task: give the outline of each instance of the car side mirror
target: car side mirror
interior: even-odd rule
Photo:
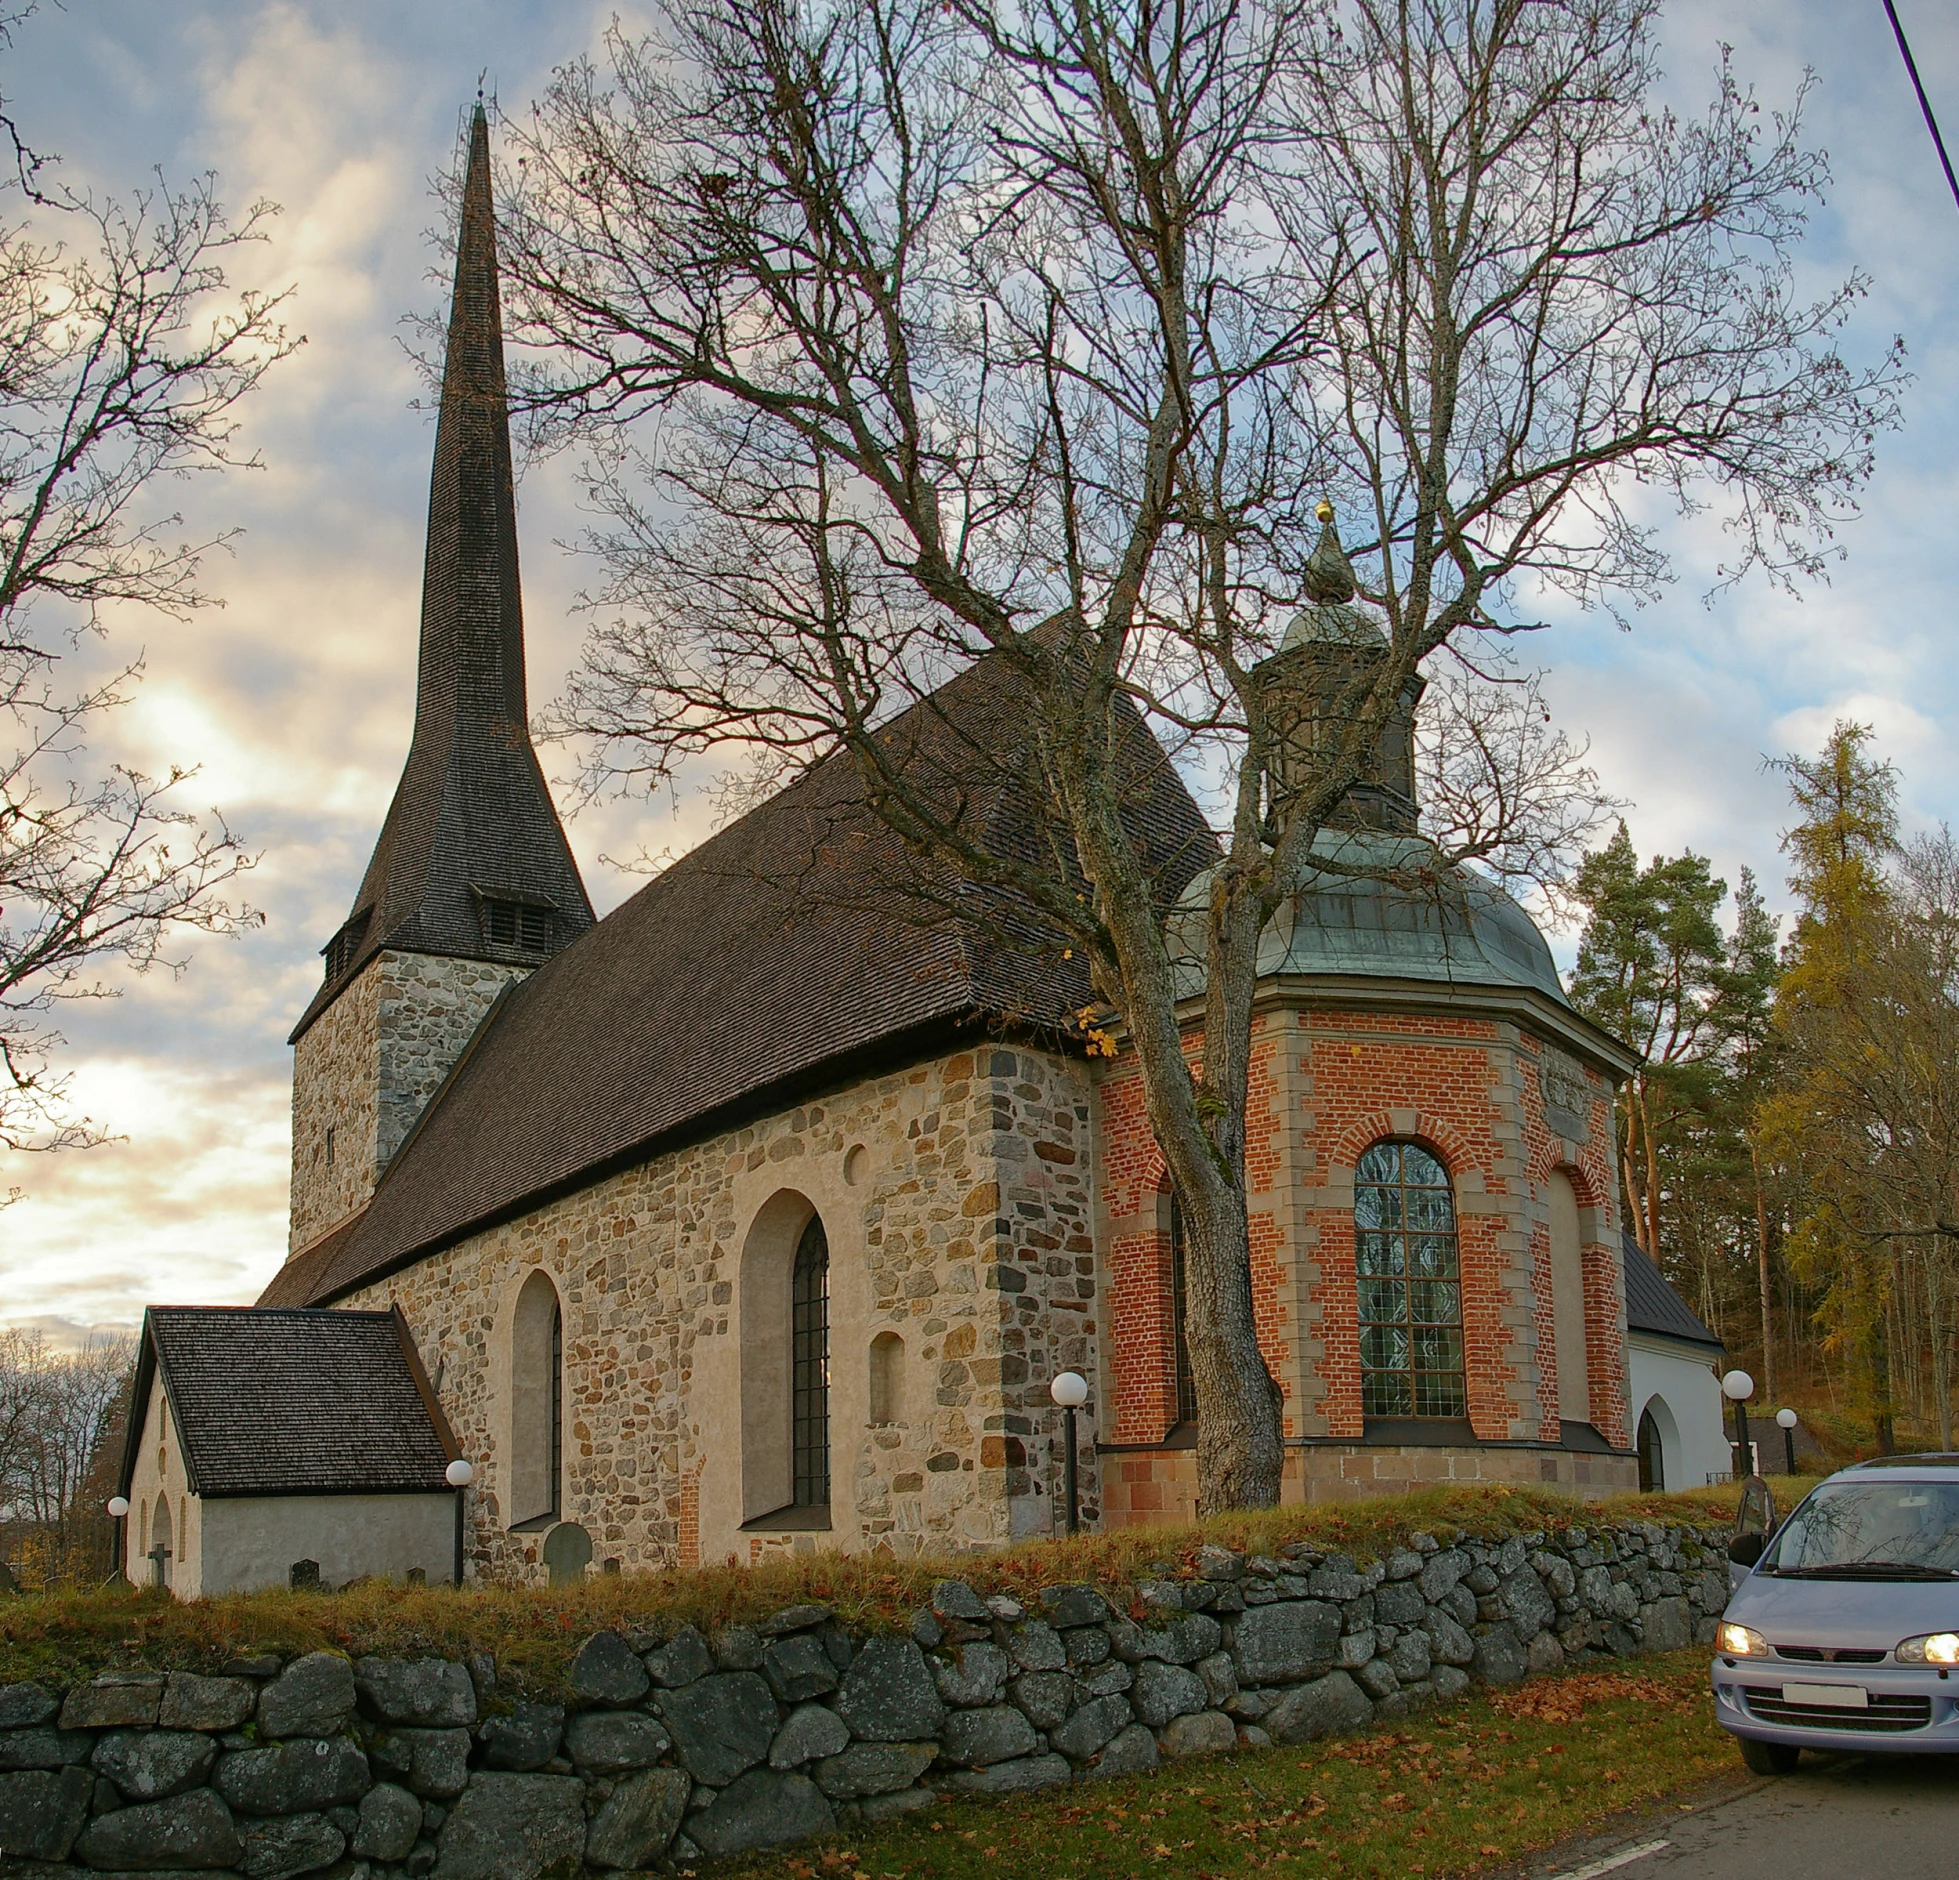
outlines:
[[[1734,1563],[1752,1568],[1758,1563],[1767,1547],[1768,1537],[1758,1532],[1751,1532],[1734,1536],[1728,1544],[1728,1557]]]

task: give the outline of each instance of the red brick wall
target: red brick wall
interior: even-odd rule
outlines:
[[[1562,1167],[1593,1225],[1585,1250],[1587,1336],[1593,1422],[1616,1447],[1628,1442],[1609,1087],[1594,1078],[1588,1141],[1574,1146],[1550,1129],[1540,1087],[1537,1040],[1505,1021],[1470,1016],[1273,1010],[1255,1021],[1247,1157],[1254,1290],[1261,1347],[1287,1398],[1286,1433],[1349,1440],[1362,1436],[1352,1206],[1352,1171],[1365,1148],[1385,1136],[1423,1141],[1444,1162],[1456,1191],[1469,1418],[1481,1440],[1559,1440],[1555,1331],[1550,1297],[1546,1180]],[[1125,1446],[1159,1444],[1175,1417],[1165,1169],[1149,1126],[1136,1064],[1126,1057],[1108,1068],[1100,1087],[1101,1201],[1109,1251],[1106,1441]],[[1111,1475],[1132,1518],[1149,1518],[1151,1501],[1181,1498],[1152,1459],[1111,1457]]]

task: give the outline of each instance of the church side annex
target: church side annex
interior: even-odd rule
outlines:
[[[1070,1022],[1088,998],[1080,968],[1012,920],[951,920],[841,760],[829,760],[677,862],[602,922],[593,914],[529,741],[486,120],[473,121],[431,496],[414,742],[349,918],[324,948],[324,981],[295,1030],[291,1247],[259,1305],[316,1316],[397,1311],[473,1480],[464,1497],[469,1575],[540,1582],[564,1545],[627,1571],[824,1548],[938,1551],[993,1547],[1058,1528],[1058,1422],[1046,1386],[1065,1367],[1087,1376],[1085,1520],[1159,1522],[1190,1514],[1194,1453],[1174,1209],[1128,1059],[1090,1056]],[[1275,921],[1261,959],[1254,1246],[1265,1355],[1286,1396],[1287,1500],[1360,1495],[1438,1479],[1527,1479],[1593,1495],[1635,1484],[1611,1106],[1629,1054],[1569,1009],[1543,939],[1507,897],[1461,876],[1414,895],[1336,871],[1418,850],[1407,726],[1391,730],[1319,877]],[[1216,850],[1197,807],[1139,720],[1132,797],[1167,899],[1200,891]],[[1018,729],[1009,680],[982,662],[891,728],[955,782],[962,747],[1010,747]],[[1370,657],[1370,630],[1329,527],[1318,592],[1277,657],[1297,667],[1303,733],[1342,659]],[[971,799],[988,841],[1023,840],[1026,808],[1000,787]]]

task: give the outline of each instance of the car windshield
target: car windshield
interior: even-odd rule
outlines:
[[[1763,1564],[1776,1573],[1857,1576],[1892,1571],[1903,1577],[1959,1575],[1959,1483],[1866,1480],[1820,1487],[1794,1513],[1777,1536]]]

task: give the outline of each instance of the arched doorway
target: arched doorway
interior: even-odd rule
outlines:
[[[1680,1452],[1678,1430],[1670,1408],[1662,1397],[1656,1396],[1648,1400],[1639,1417],[1636,1433],[1639,1485],[1642,1492],[1666,1492],[1669,1474],[1668,1457],[1670,1452],[1677,1463]]]

